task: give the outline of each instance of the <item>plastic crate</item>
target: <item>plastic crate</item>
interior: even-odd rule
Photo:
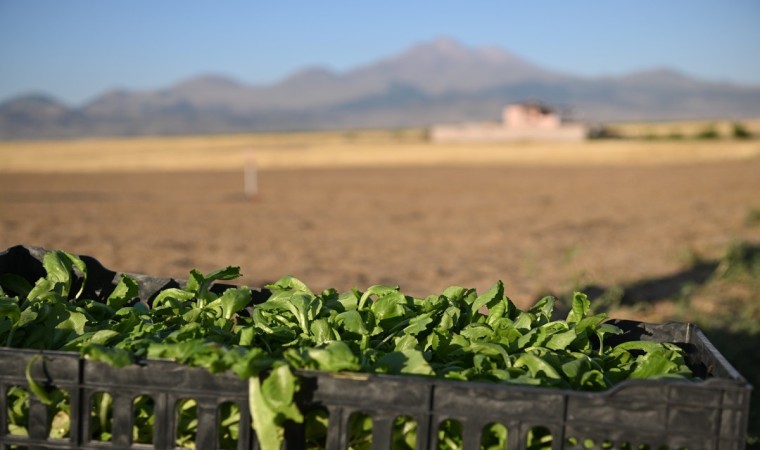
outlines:
[[[675,323],[658,325],[629,321],[610,321],[626,331],[617,341],[640,339],[679,344],[685,349],[689,365],[704,381],[630,380],[601,393],[472,382],[461,382],[413,377],[355,374],[332,374],[310,371],[298,372],[303,384],[296,401],[303,412],[320,409],[329,414],[326,449],[347,449],[350,418],[357,412],[372,418],[372,449],[391,449],[393,423],[400,415],[417,423],[416,449],[421,450],[440,448],[437,439],[439,425],[449,419],[461,424],[464,450],[479,449],[483,427],[499,423],[508,429],[508,449],[526,449],[528,432],[540,428],[552,434],[552,448],[744,449],[751,388],[695,325]],[[219,448],[219,407],[229,402],[237,404],[241,414],[237,449],[258,449],[255,435],[249,426],[248,383],[231,374],[213,375],[205,370],[163,361],[147,361],[142,364],[118,368],[80,358],[76,353],[36,351],[0,348],[0,425],[0,448],[115,449],[140,448],[175,449],[176,407],[179,400],[192,399],[197,403],[198,428],[194,446],[199,449]],[[30,362],[34,379],[67,392],[70,404],[71,430],[65,439],[49,438],[49,418],[54,412],[30,395],[27,438],[8,434],[7,395],[11,386],[27,387],[25,372]],[[13,272],[33,280],[44,275],[40,261],[43,249],[17,246],[0,253],[0,273]],[[113,400],[112,438],[106,442],[92,440],[90,404],[95,393],[108,392]],[[151,444],[135,444],[132,439],[133,401],[138,395],[151,397],[155,414],[154,433]],[[86,296],[105,299],[120,274],[103,268],[96,260],[84,257],[89,272]],[[149,302],[159,289],[183,282],[166,278],[139,276],[141,301]],[[304,449],[304,427],[293,423],[286,428],[286,449]],[[256,294],[265,299],[266,290]]]

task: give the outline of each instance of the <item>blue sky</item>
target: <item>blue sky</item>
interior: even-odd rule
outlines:
[[[117,1],[85,0],[50,1],[34,0],[0,0],[0,101],[29,92],[47,93],[76,106],[109,89],[158,89],[199,74],[224,74],[247,83],[268,84],[304,66],[321,65],[341,72],[393,54],[419,42],[447,36],[470,46],[499,46],[549,68],[587,76],[616,75],[638,70],[666,66],[706,79],[760,85],[760,0],[647,0],[625,1],[602,0],[554,1],[410,1],[247,1],[143,0]]]

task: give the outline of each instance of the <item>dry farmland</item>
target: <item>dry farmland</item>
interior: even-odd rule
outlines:
[[[564,292],[590,283],[601,286],[628,285],[680,272],[698,258],[718,258],[731,241],[760,242],[760,228],[746,218],[760,207],[760,141],[590,141],[585,143],[429,144],[417,130],[391,131],[83,140],[52,142],[0,142],[0,248],[22,243],[93,255],[113,269],[179,277],[194,267],[207,271],[226,265],[241,265],[247,284],[257,286],[290,273],[316,287],[361,288],[377,283],[398,284],[413,294],[428,294],[454,283],[483,290],[501,278],[514,300],[525,306],[543,292]],[[243,166],[256,166],[259,196],[252,200],[243,196]]]

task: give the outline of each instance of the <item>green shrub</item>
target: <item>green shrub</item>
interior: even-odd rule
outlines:
[[[751,133],[748,131],[744,125],[738,122],[734,122],[732,130],[732,136],[737,139],[748,139],[752,137]]]
[[[719,138],[719,134],[714,125],[711,124],[706,126],[703,130],[698,133],[696,137],[699,139],[715,139]]]

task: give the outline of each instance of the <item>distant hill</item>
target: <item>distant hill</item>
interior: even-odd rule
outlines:
[[[221,75],[206,75],[185,80],[165,89],[149,91],[107,91],[82,107],[69,107],[48,96],[38,95],[19,96],[0,105],[0,139],[77,137],[113,135],[194,134],[292,130],[426,126],[434,123],[497,119],[504,104],[529,99],[537,99],[572,113],[576,118],[598,122],[645,120],[760,117],[760,86],[744,86],[700,80],[664,67],[618,77],[588,78],[544,68],[500,48],[470,48],[450,39],[439,39],[412,47],[398,54],[343,73],[337,73],[321,67],[305,68],[276,83],[265,86],[248,85]]]

